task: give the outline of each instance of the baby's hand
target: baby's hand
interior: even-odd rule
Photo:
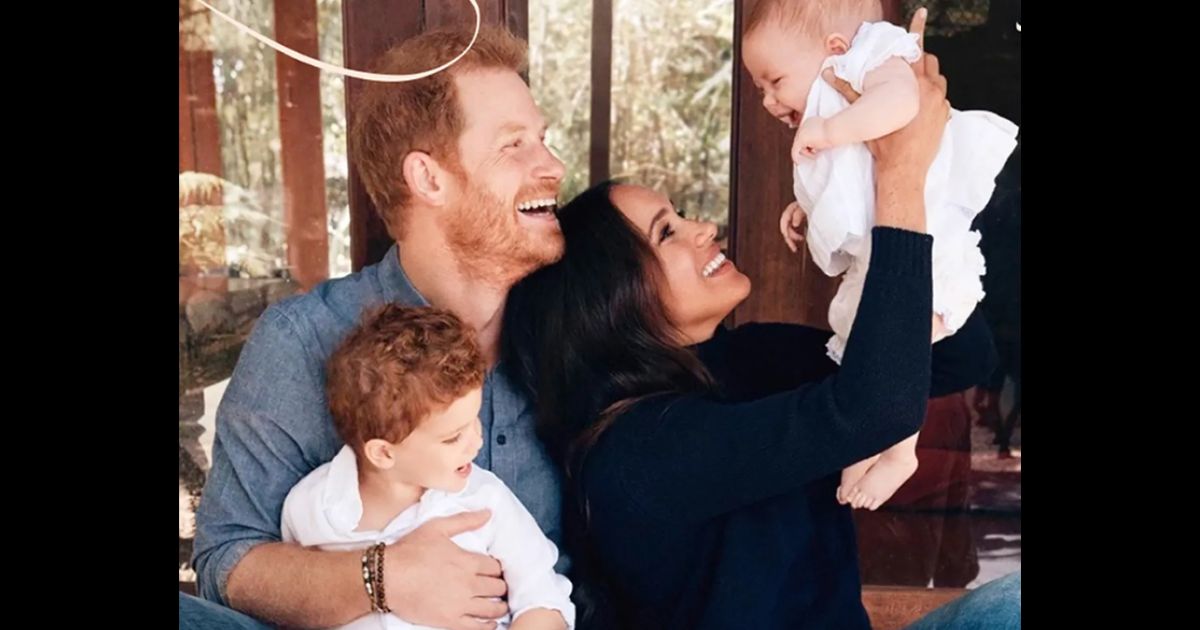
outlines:
[[[797,202],[791,202],[781,215],[780,222],[780,230],[790,250],[794,253],[798,253],[798,245],[804,241],[804,233],[803,226],[807,216]]]
[[[829,135],[827,119],[815,115],[804,119],[796,133],[791,152],[792,161],[798,164],[804,158],[813,158],[818,151],[832,147],[833,143]]]

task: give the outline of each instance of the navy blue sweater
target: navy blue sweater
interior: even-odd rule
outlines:
[[[826,331],[788,324],[750,324],[719,332],[695,349],[718,383],[717,394],[652,396],[628,408],[605,432],[586,457],[580,480],[590,516],[586,534],[602,572],[609,577],[609,603],[627,626],[640,629],[819,628],[870,628],[862,603],[855,533],[850,509],[835,502],[841,469],[883,450],[920,430],[928,397],[960,391],[984,380],[996,363],[990,332],[977,312],[957,334],[933,346],[929,344],[931,303],[930,236],[878,227],[873,232],[872,258],[855,324],[840,368],[825,356]]]

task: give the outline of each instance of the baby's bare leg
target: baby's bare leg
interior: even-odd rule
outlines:
[[[919,432],[879,454],[878,459],[859,480],[856,485],[850,486],[849,491],[843,493],[853,508],[864,508],[874,511],[894,494],[898,488],[914,474],[918,466],[915,450]]]
[[[941,315],[935,313],[932,317],[932,326],[931,343],[935,343],[949,336],[943,322]]]
[[[851,490],[854,489],[867,472],[879,459],[881,455],[877,454],[850,466],[843,470],[841,482],[836,494],[838,502],[843,505],[850,502]]]

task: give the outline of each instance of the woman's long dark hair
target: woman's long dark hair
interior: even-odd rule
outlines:
[[[510,377],[535,403],[538,434],[566,475],[563,517],[564,541],[574,560],[573,580],[580,628],[629,627],[621,586],[614,584],[600,568],[600,559],[586,534],[590,518],[582,484],[582,468],[588,451],[628,406],[655,394],[711,390],[712,378],[697,357],[683,346],[683,339],[670,320],[661,297],[664,279],[658,260],[646,239],[609,200],[615,182],[605,181],[580,194],[559,210],[558,217],[565,243],[563,259],[531,274],[510,290],[504,315],[501,350]]]
[[[605,181],[583,192],[561,208],[557,214],[565,243],[563,259],[531,274],[513,287],[508,296],[502,331],[502,355],[516,384],[535,400],[538,432],[557,462],[564,466],[569,477],[577,476],[587,452],[625,407],[648,396],[665,393],[709,390],[712,378],[693,352],[683,347],[683,338],[670,320],[661,297],[664,280],[659,262],[648,242],[609,199],[616,182]]]

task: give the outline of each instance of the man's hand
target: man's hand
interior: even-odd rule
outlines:
[[[385,553],[385,599],[393,614],[411,623],[455,630],[487,630],[497,627],[494,620],[508,613],[508,605],[495,599],[506,594],[507,588],[502,576],[500,563],[489,556],[465,551],[450,539],[455,535],[481,527],[490,519],[490,512],[485,510],[432,519],[390,546]]]

